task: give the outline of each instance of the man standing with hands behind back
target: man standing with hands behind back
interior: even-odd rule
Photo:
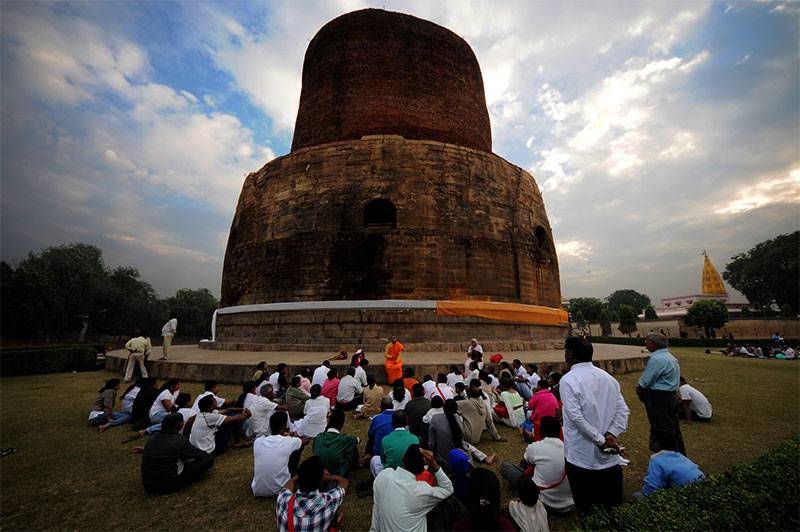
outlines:
[[[686,452],[680,428],[678,415],[680,406],[680,397],[678,393],[680,382],[680,367],[678,361],[667,349],[667,337],[659,333],[651,332],[645,337],[645,346],[651,355],[647,362],[645,369],[639,380],[636,392],[640,400],[644,403],[651,429],[665,431],[674,435],[676,446],[676,451],[686,456]]]
[[[162,357],[158,360],[167,360],[172,342],[174,336],[177,330],[177,318],[175,314],[171,313],[167,322],[163,325],[162,330],[163,345],[162,350]]]
[[[593,348],[588,339],[577,337],[568,337],[565,343],[565,360],[571,368],[560,380],[560,393],[563,404],[563,424],[566,471],[576,508],[582,514],[587,513],[593,504],[601,504],[609,508],[622,502],[623,478],[617,438],[627,430],[629,410],[620,392],[619,383],[608,373],[592,364]]]

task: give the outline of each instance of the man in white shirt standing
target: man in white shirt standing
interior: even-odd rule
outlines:
[[[451,481],[439,466],[431,452],[420,448],[416,445],[410,445],[403,457],[403,467],[383,469],[375,479],[373,485],[374,499],[370,531],[399,530],[410,532],[427,532],[427,514],[444,500],[453,495],[454,489]],[[418,482],[415,476],[423,472],[425,463],[428,465],[428,471],[434,474],[437,486],[433,487],[426,482]]]
[[[563,404],[563,423],[566,470],[576,508],[582,514],[586,514],[594,503],[610,507],[621,503],[623,489],[620,450],[617,438],[627,430],[629,410],[621,394],[619,384],[610,374],[592,365],[593,347],[587,339],[578,337],[568,337],[565,343],[565,359],[571,369],[560,379],[560,393]]]
[[[177,328],[177,317],[173,312],[169,317],[168,321],[162,326],[162,340],[163,338],[162,357],[158,360],[167,360],[174,335],[176,334]]]

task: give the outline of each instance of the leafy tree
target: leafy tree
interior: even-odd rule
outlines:
[[[620,305],[627,305],[633,308],[637,315],[641,313],[645,307],[651,304],[651,301],[649,297],[634,290],[630,289],[624,289],[622,290],[618,290],[609,295],[606,299],[610,312],[619,311]]]
[[[178,318],[178,334],[193,338],[211,338],[211,320],[214,311],[217,307],[218,301],[208,289],[203,288],[198,290],[184,289],[178,290],[174,296],[166,300],[166,304],[170,312],[175,313]],[[167,316],[163,316],[166,322]]]
[[[96,330],[116,334],[132,335],[137,330],[153,338],[158,337],[160,333],[160,328],[167,312],[163,300],[159,300],[154,290],[150,284],[141,280],[139,271],[135,268],[121,266],[110,272],[106,281],[106,289],[102,297],[102,307]],[[124,312],[118,312],[120,307],[124,308]]]
[[[706,338],[710,338],[710,328],[720,328],[725,325],[729,318],[729,314],[727,308],[723,302],[711,300],[699,300],[690,307],[683,319],[684,323],[690,326],[704,326]]]
[[[159,299],[150,284],[140,279],[140,273],[136,268],[121,266],[111,270],[105,266],[101,250],[95,246],[84,244],[72,244],[49,248],[30,254],[15,268],[4,262],[0,263],[0,325],[3,337],[74,338],[83,339],[87,333],[131,336],[137,328],[154,338],[159,337],[162,324],[166,321],[170,309],[179,315],[179,334],[189,338],[209,337],[210,323],[217,301],[208,289],[191,290],[183,289],[167,300]]]
[[[578,327],[582,329],[586,327],[586,320],[583,315],[582,311],[578,311],[576,315],[575,316],[575,321]]]
[[[647,305],[644,312],[644,318],[648,320],[654,320],[658,319],[657,313],[652,305]]]
[[[743,307],[741,310],[741,314],[739,314],[743,317],[747,317],[751,316],[752,313],[749,307]]]
[[[781,308],[788,304],[795,313],[800,309],[800,269],[798,265],[800,261],[800,231],[795,231],[758,244],[746,252],[736,255],[726,266],[723,277],[729,284],[744,294],[752,304],[763,310],[774,304]]]
[[[618,309],[619,317],[619,321],[618,330],[624,334],[630,335],[637,330],[637,311],[632,307],[625,304],[621,304]]]
[[[609,312],[604,308],[600,316],[599,322],[601,329],[601,334],[604,336],[612,336],[612,329],[611,322],[609,316]]]
[[[586,321],[590,323],[599,321],[601,313],[605,306],[601,299],[595,298],[573,298],[569,300],[569,309],[573,316],[577,317],[578,313],[581,313]]]
[[[781,312],[784,317],[792,317],[796,314],[792,308],[788,303],[784,303],[781,307]]]
[[[13,272],[10,308],[4,309],[15,313],[21,322],[22,333],[36,337],[64,334],[81,329],[85,320],[90,320],[98,315],[98,297],[103,291],[107,273],[100,248],[85,244],[71,244],[48,248],[38,253],[30,253]]]

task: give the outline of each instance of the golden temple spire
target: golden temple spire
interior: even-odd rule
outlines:
[[[726,295],[727,293],[721,278],[719,274],[709,258],[705,250],[703,251],[704,263],[702,277],[702,294],[707,295]]]

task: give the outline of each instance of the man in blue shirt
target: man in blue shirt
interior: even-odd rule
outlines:
[[[640,400],[644,403],[651,429],[664,431],[672,434],[675,440],[676,450],[686,456],[685,448],[680,428],[678,415],[680,404],[679,388],[680,368],[678,361],[667,349],[667,336],[652,331],[645,337],[645,346],[651,354],[644,371],[639,380],[636,392]]]
[[[650,440],[650,450],[654,453],[651,457],[641,494],[646,497],[658,490],[682,485],[702,480],[706,477],[696,464],[675,450],[675,441],[671,433],[651,429]],[[638,494],[634,494],[634,498],[638,498]]]
[[[381,401],[381,412],[372,419],[368,432],[368,438],[365,451],[367,456],[378,457],[380,460],[381,448],[382,439],[393,430],[392,422],[393,410],[393,405],[391,397],[384,397]]]

